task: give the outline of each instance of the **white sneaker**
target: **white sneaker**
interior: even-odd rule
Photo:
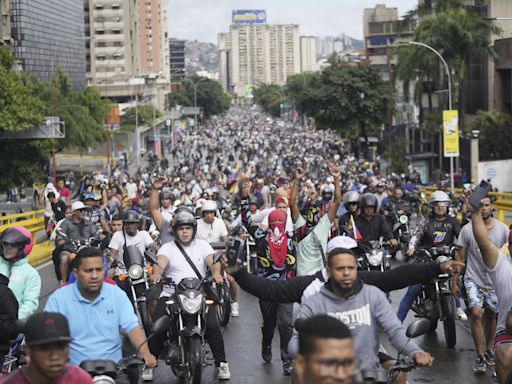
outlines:
[[[461,320],[466,321],[468,320],[468,318],[464,310],[460,307],[459,306],[456,310],[456,314],[457,318]]]
[[[221,362],[219,368],[218,366],[217,379],[222,380],[229,380],[230,378],[230,374],[229,367],[228,363],[225,362]]]
[[[144,368],[142,372],[141,377],[142,381],[153,381],[153,368]]]
[[[239,304],[236,302],[232,302],[231,305],[231,315],[234,317],[239,317]]]

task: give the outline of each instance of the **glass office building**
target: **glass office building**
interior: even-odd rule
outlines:
[[[84,37],[84,5],[82,0],[11,0],[11,18],[12,52],[20,62],[23,69],[32,73],[41,81],[50,81],[56,69],[58,65],[68,76],[75,89],[81,90],[87,86],[86,71],[86,41]]]

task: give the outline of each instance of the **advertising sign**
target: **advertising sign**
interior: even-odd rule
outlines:
[[[266,23],[266,10],[232,10],[232,24],[262,24]]]
[[[444,153],[444,157],[457,157],[460,155],[459,148],[459,139],[458,116],[458,110],[443,110],[443,133]]]
[[[105,114],[105,121],[104,123],[107,128],[114,129],[118,129],[120,124],[120,115],[119,106],[115,104],[111,104]]]

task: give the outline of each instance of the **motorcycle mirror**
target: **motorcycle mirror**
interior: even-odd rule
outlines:
[[[221,258],[223,253],[221,252],[216,252],[215,254],[214,252],[213,259],[213,264],[220,262]]]
[[[415,338],[426,333],[430,330],[431,325],[430,321],[425,318],[423,318],[415,321],[409,325],[406,331],[406,336],[410,338]]]
[[[151,328],[151,336],[156,333],[160,333],[164,331],[169,327],[171,322],[171,318],[168,316],[162,316],[156,320]]]
[[[145,258],[153,264],[157,264],[157,260],[155,254],[152,252],[148,250],[147,249],[144,253]]]

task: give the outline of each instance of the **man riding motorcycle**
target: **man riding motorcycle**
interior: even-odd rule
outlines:
[[[453,245],[460,232],[461,228],[459,223],[455,218],[448,216],[448,209],[450,202],[450,198],[444,191],[436,190],[430,197],[429,201],[432,211],[430,216],[421,220],[416,227],[414,234],[410,241],[406,256],[411,257],[418,248],[428,249],[444,245]],[[420,294],[422,287],[421,283],[409,287],[407,292],[401,300],[397,314],[399,320],[403,322],[415,298]]]
[[[353,219],[362,237],[363,242],[378,240],[383,237],[385,242],[396,248],[397,242],[393,237],[391,229],[384,216],[380,214],[376,213],[378,204],[377,199],[372,193],[366,193],[361,196],[359,206],[360,204],[361,213]]]
[[[213,279],[218,283],[223,283],[223,278],[220,273],[220,264],[213,264],[214,249],[205,241],[196,237],[197,227],[197,220],[191,212],[183,211],[175,214],[171,223],[176,240],[165,244],[160,249],[157,256],[158,265],[154,266],[151,278],[154,283],[160,282],[162,275],[173,280],[177,284],[184,278],[197,277],[195,272],[181,251],[178,245],[184,250],[199,272],[204,276],[207,266],[211,268]],[[224,341],[215,312],[211,309],[206,316],[206,331],[205,336],[209,343],[218,370],[217,377],[222,380],[230,379],[229,367],[225,357]],[[161,295],[155,311],[154,318],[156,319],[167,314],[166,302],[172,294],[166,286]],[[152,353],[158,357],[164,348],[164,335],[157,335],[149,340],[149,346]]]

